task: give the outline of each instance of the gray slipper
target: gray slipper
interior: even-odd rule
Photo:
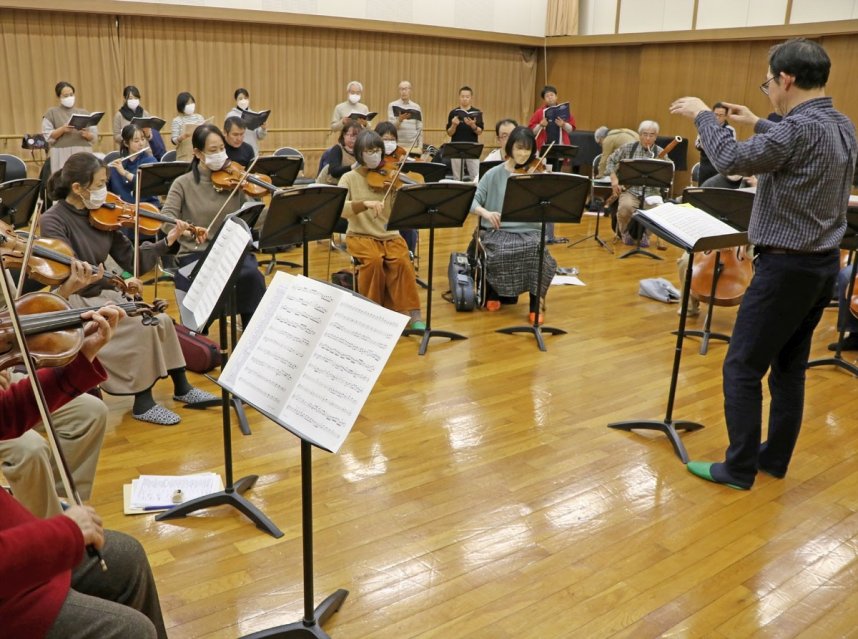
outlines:
[[[179,423],[181,420],[180,416],[174,412],[160,405],[157,404],[141,415],[132,414],[133,418],[137,420],[159,425],[171,426]]]
[[[190,391],[182,395],[174,395],[172,399],[190,405],[211,401],[220,401],[220,397],[202,390],[193,387]]]

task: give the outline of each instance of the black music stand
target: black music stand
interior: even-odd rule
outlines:
[[[545,153],[545,160],[554,167],[554,172],[559,172],[564,160],[570,160],[570,166],[571,160],[578,155],[578,146],[555,143],[548,148],[550,144],[546,144],[541,147],[538,154],[540,157]]]
[[[434,268],[434,244],[436,228],[461,228],[468,214],[476,188],[473,184],[449,183],[436,184],[410,185],[399,189],[387,226],[388,230],[396,230],[408,228],[429,229],[429,269],[425,329],[405,329],[404,335],[423,334],[418,354],[425,355],[431,337],[445,337],[451,340],[462,340],[467,338],[459,334],[447,331],[432,330],[431,325],[433,272]]]
[[[196,498],[176,506],[156,516],[156,521],[161,521],[179,518],[205,508],[223,505],[230,505],[244,514],[261,530],[278,539],[285,534],[253,504],[243,497],[243,493],[252,487],[258,479],[258,475],[248,475],[234,482],[233,478],[230,405],[234,402],[237,412],[241,406],[241,400],[222,388],[221,400],[223,433],[225,477],[225,490]],[[241,269],[240,258],[230,275],[227,283],[220,295],[208,324],[216,314],[219,318],[219,334],[221,349],[221,371],[225,367],[229,358],[227,335],[227,315],[231,316],[232,345],[237,342],[235,289],[238,276]],[[194,279],[214,246],[217,238],[217,234],[212,240],[193,270],[189,279]],[[228,215],[221,229],[233,218],[250,233],[250,229],[238,215]],[[240,418],[244,416],[242,408],[239,414]]]
[[[271,246],[280,246],[284,244],[303,243],[303,276],[309,276],[308,242],[327,239],[333,235],[335,227],[341,216],[348,190],[342,187],[321,184],[297,187],[278,193],[272,198],[268,213],[260,233],[259,245],[261,249]]]
[[[571,248],[589,239],[593,239],[603,248],[611,254],[614,252],[612,247],[599,237],[599,231],[600,219],[604,212],[607,216],[607,209],[601,206],[596,211],[596,223],[594,233],[586,236],[570,244],[566,248]],[[595,188],[611,188],[610,180],[606,182],[597,180],[591,176],[590,181],[590,198],[591,206],[595,199]]]
[[[26,178],[0,183],[0,219],[8,222],[16,229],[27,225],[34,212],[39,198],[40,180]]]
[[[403,166],[403,172],[415,172],[422,175],[426,183],[432,183],[442,181],[446,176],[446,165],[439,162],[406,161]]]
[[[566,334],[564,329],[538,325],[541,312],[542,282],[546,239],[546,224],[550,222],[580,223],[589,190],[589,180],[583,176],[565,173],[541,173],[535,174],[513,175],[508,178],[501,217],[505,221],[539,223],[541,228],[539,251],[537,286],[537,295],[540,302],[534,314],[533,325],[508,327],[496,331],[505,334],[528,332],[534,334],[540,351],[546,351],[542,331],[553,335]]]
[[[847,208],[847,228],[840,245],[841,249],[849,251],[851,260],[851,271],[849,275],[846,293],[846,299],[851,300],[855,290],[855,280],[858,275],[858,208]],[[807,368],[828,365],[832,365],[845,369],[854,375],[858,376],[858,366],[844,359],[842,355],[842,347],[846,331],[844,326],[838,332],[837,344],[834,356],[819,359],[808,362]],[[838,301],[838,315],[839,313],[839,299]]]
[[[725,188],[716,188],[688,187],[683,192],[683,201],[703,210],[720,220],[738,229],[748,231],[755,192]],[[723,269],[720,262],[720,253],[716,252],[713,278],[703,330],[687,330],[685,336],[702,337],[699,353],[704,356],[708,351],[709,339],[715,339],[730,343],[730,336],[720,333],[712,333],[711,324],[714,311],[714,301],[719,279]]]
[[[144,198],[167,195],[174,180],[190,170],[190,162],[160,162],[141,165],[138,169],[139,191],[139,198]]]
[[[669,189],[672,184],[674,172],[674,165],[667,160],[647,159],[625,159],[619,161],[616,173],[619,184],[623,186],[640,186],[644,188],[641,200],[641,207],[645,205],[646,188],[654,188]],[[641,248],[640,244],[643,234],[637,241],[637,246],[632,250],[620,256],[620,260],[637,254],[641,254],[660,261],[662,258]]]
[[[253,172],[266,175],[270,177],[274,186],[280,188],[292,187],[303,165],[303,158],[295,156],[258,156],[253,166]]]
[[[479,169],[479,178],[482,179],[486,172],[494,167],[504,163],[504,160],[484,160],[480,162]]]
[[[648,218],[638,213],[642,222],[654,233],[668,242],[686,251],[688,255],[688,262],[682,296],[679,327],[676,333],[677,337],[665,418],[661,420],[636,420],[617,422],[608,424],[609,428],[630,431],[635,429],[656,430],[664,433],[670,441],[676,454],[685,465],[689,460],[688,456],[677,430],[694,431],[704,428],[702,424],[684,420],[673,420],[673,414],[686,321],[692,274],[694,252],[724,249],[747,244],[747,232],[728,233],[698,239],[693,244],[676,236],[668,230],[654,223]]]
[[[442,156],[445,160],[462,160],[462,165],[461,176],[464,178],[466,162],[464,161],[470,159],[476,160],[480,159],[484,145],[480,143],[468,142],[447,142],[442,145],[441,150]],[[474,181],[479,176],[468,176]]]

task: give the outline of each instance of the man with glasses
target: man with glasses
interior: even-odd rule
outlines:
[[[502,161],[506,160],[505,145],[510,134],[518,125],[516,120],[507,118],[497,122],[495,126],[498,147],[489,153],[484,160],[485,162],[494,161]]]
[[[838,248],[846,227],[845,214],[853,176],[858,144],[853,124],[835,108],[825,93],[831,62],[822,46],[807,39],[793,39],[770,49],[767,76],[760,88],[783,119],[778,124],[758,117],[745,106],[726,102],[729,122],[752,125],[756,134],[744,142],[737,142],[699,98],[682,97],[671,104],[670,111],[693,119],[707,154],[720,174],[758,175],[758,184],[748,234],[757,251],[756,272],[739,308],[723,369],[725,417],[729,440],[724,462],[689,461],[688,470],[701,478],[745,491],[753,485],[758,469],[779,479],[785,476],[801,427],[806,369],[813,331],[830,299],[838,271]],[[762,377],[768,372],[771,398],[767,441],[762,442]]]

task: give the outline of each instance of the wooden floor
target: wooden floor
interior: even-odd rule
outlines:
[[[809,370],[803,433],[788,478],[779,481],[762,475],[750,493],[702,482],[687,473],[663,435],[608,430],[609,421],[664,418],[675,342],[676,307],[637,296],[639,279],[662,276],[676,282],[677,248],[660,253],[664,262],[638,256],[620,261],[589,239],[574,248],[551,248],[560,266],[577,266],[586,287],[551,287],[546,320],[569,334],[546,337],[548,352],[540,352],[531,336],[497,334],[494,330],[526,319],[526,303],[496,312],[457,313],[442,299],[449,253],[466,247],[468,229],[438,232],[433,327],[463,332],[467,341],[433,340],[426,356],[417,356],[418,338],[401,339],[340,454],[314,453],[315,602],[341,587],[351,594],[325,628],[336,639],[404,638],[794,637],[821,638],[858,636],[858,432],[858,379],[832,368]],[[141,473],[172,474],[224,470],[220,411],[182,411],[183,423],[173,428],[141,424],[130,418],[127,398],[108,398],[112,411],[92,502],[110,526],[140,538],[153,564],[171,638],[233,637],[300,619],[303,611],[300,519],[299,444],[292,435],[250,411],[251,437],[234,436],[236,477],[258,473],[260,481],[246,496],[286,532],[276,541],[229,507],[213,508],[172,523],[122,514],[122,485]],[[714,341],[707,356],[697,354],[698,340],[685,343],[674,418],[702,422],[706,429],[682,436],[692,459],[721,459],[726,442],[720,385],[725,344]],[[834,336],[834,311],[827,311],[814,342],[813,355],[820,356]],[[311,276],[325,277],[327,249],[312,245]],[[594,217],[557,230],[573,240],[593,231]],[[736,310],[717,308],[714,329],[729,333]],[[174,409],[169,382],[156,385],[156,397]],[[428,238],[422,236],[421,276],[428,274]],[[215,385],[195,376],[195,382],[212,391]],[[336,254],[335,269],[347,263]]]

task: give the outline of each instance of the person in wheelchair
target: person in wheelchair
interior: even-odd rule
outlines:
[[[372,171],[383,165],[384,143],[380,135],[373,130],[364,130],[357,137],[354,148],[357,167],[343,175],[338,185],[349,190],[341,216],[349,222],[346,237],[347,250],[357,262],[357,289],[360,294],[385,307],[411,316],[410,328],[416,330],[426,329],[422,320],[416,276],[405,241],[397,231],[386,229],[396,193],[385,196],[386,188],[373,188],[368,177]],[[375,176],[383,183],[382,175],[376,172]]]
[[[544,320],[540,304],[545,297],[557,266],[556,260],[545,249],[542,282],[542,291],[537,289],[541,225],[537,223],[509,222],[503,221],[501,212],[509,176],[518,173],[525,173],[537,161],[535,136],[528,127],[518,126],[510,133],[505,145],[506,162],[487,171],[480,181],[470,211],[480,217],[479,226],[480,244],[485,256],[486,294],[486,308],[490,311],[500,310],[502,298],[516,298],[520,293],[529,292],[529,310],[531,323],[539,313],[539,323]]]

